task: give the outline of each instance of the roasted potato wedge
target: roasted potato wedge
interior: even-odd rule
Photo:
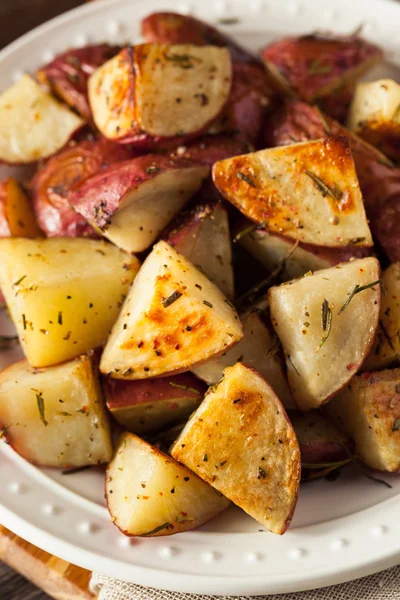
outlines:
[[[374,65],[383,60],[383,53],[380,48],[356,36],[327,36],[317,33],[315,34],[284,38],[270,44],[262,51],[261,56],[273,80],[279,89],[287,94],[294,94],[306,101],[311,102],[328,95],[356,80]]]
[[[333,247],[342,247],[356,244],[368,247],[373,244],[366,218],[361,194],[347,139],[343,137],[337,137],[269,149],[220,161],[213,166],[214,183],[221,194],[249,218],[271,231],[302,242]]]
[[[101,372],[118,379],[142,379],[189,370],[214,356],[221,354],[240,340],[243,336],[242,326],[236,311],[215,285],[182,255],[165,242],[159,241],[143,264],[138,276],[130,291],[105,347],[100,364]]]
[[[369,467],[384,471],[400,471],[400,368],[372,373],[365,373],[360,376],[354,376],[348,384],[324,409],[329,418],[334,419],[341,428],[354,440],[356,456]]]
[[[30,193],[35,211],[40,227],[47,237],[58,236],[78,237],[83,236],[98,237],[96,233],[83,217],[72,208],[67,198],[69,192],[89,177],[112,164],[131,158],[132,154],[125,146],[101,138],[97,140],[83,140],[79,142],[72,142],[64,149],[46,162],[44,166],[40,168],[30,183]]]
[[[99,67],[118,53],[122,49],[118,46],[114,46],[104,43],[99,44],[70,49],[65,52],[58,55],[49,63],[41,67],[37,72],[37,78],[43,83],[50,87],[51,91],[58,97],[88,121],[91,117],[91,112],[88,100],[87,83],[89,76]]]
[[[364,363],[363,368],[370,371],[378,370],[399,363],[400,357],[400,269],[400,263],[394,263],[385,270],[382,276],[384,294],[382,294],[378,329],[371,352]]]
[[[239,243],[256,258],[271,272],[280,270],[280,280],[285,281],[300,277],[308,272],[330,267],[355,257],[360,258],[367,256],[370,252],[368,248],[361,248],[357,246],[352,246],[340,248],[332,248],[295,242],[291,239],[272,233],[260,228],[250,230],[246,235],[240,235]]]
[[[252,311],[240,318],[243,324],[244,337],[237,345],[217,358],[208,361],[194,370],[195,374],[209,385],[214,385],[220,380],[226,367],[235,365],[239,361],[256,370],[268,382],[279,398],[286,409],[294,409],[295,405],[287,383],[286,374],[280,352],[279,343],[271,327],[259,311]]]
[[[349,458],[349,453],[352,448],[352,442],[348,435],[336,428],[334,424],[326,419],[323,415],[316,411],[311,411],[308,413],[290,412],[289,416],[299,443],[302,463],[304,468],[317,467],[325,464],[340,462]]]
[[[346,384],[358,370],[370,350],[378,323],[380,300],[380,266],[376,258],[368,257],[321,270],[297,280],[269,289],[269,298],[272,323],[282,343],[286,357],[289,383],[295,402],[301,410],[306,411],[319,406],[327,401]]]
[[[276,394],[263,378],[254,370],[238,362],[235,366],[225,369],[223,381],[209,390],[202,404],[187,424],[171,451],[174,458],[188,467],[274,533],[283,534],[289,526],[296,505],[300,479],[300,451],[296,436],[284,409]]]
[[[136,257],[123,252],[105,242],[81,238],[54,238],[29,240],[21,238],[0,239],[0,285],[19,336],[23,351],[33,367],[46,367],[68,360],[104,343],[110,329],[116,319],[124,298],[139,268],[139,262]]]
[[[33,369],[25,359],[13,364],[0,373],[0,425],[5,438],[15,451],[27,460],[38,465],[65,468],[86,466],[109,462],[112,457],[112,447],[110,429],[101,391],[97,376],[97,366],[92,356],[82,356],[72,361],[44,369]]]
[[[390,157],[397,161],[400,159],[400,85],[391,79],[384,79],[371,82],[358,84],[349,115],[349,128],[368,142],[376,147]]]
[[[108,239],[127,252],[138,252],[146,250],[189,199],[200,187],[209,170],[207,166],[195,164],[185,159],[179,158],[174,159],[161,155],[150,154],[116,164],[81,182],[83,183],[69,193],[68,198],[75,210],[79,213]]]
[[[234,295],[234,278],[232,264],[232,252],[228,216],[227,212],[221,201],[198,205],[187,215],[179,219],[177,223],[173,224],[165,239],[169,244],[193,263],[201,268],[210,280],[214,282],[228,298],[232,299]],[[209,251],[212,245],[212,252]]]
[[[265,123],[265,144],[273,146],[291,144],[295,141],[304,141],[334,135],[345,135],[349,138],[350,147],[354,160],[367,215],[373,235],[392,262],[400,261],[400,245],[398,231],[398,222],[400,218],[400,168],[396,168],[390,160],[378,150],[336,122],[322,114],[317,108],[298,101],[289,101]]]
[[[116,420],[127,430],[137,434],[154,433],[188,419],[192,412],[198,407],[204,396],[206,388],[202,382],[190,373],[184,373],[174,376],[148,380],[124,381],[109,377],[103,379],[103,388],[108,408]]]
[[[213,45],[228,48],[233,61],[247,63],[258,62],[256,58],[250,53],[239,45],[233,39],[207,23],[193,17],[172,12],[155,12],[143,19],[141,25],[141,32],[146,42],[154,44],[192,44],[201,46],[206,45]]]
[[[18,82],[14,84],[0,95],[0,163],[21,164],[34,162],[48,157],[64,147],[74,133],[83,126],[84,122],[80,117],[58,102],[28,75],[24,75]]]
[[[24,191],[15,179],[11,177],[0,182],[0,238],[7,237],[23,237],[32,238],[41,236],[41,232],[37,224],[35,216],[30,203]]]
[[[107,505],[113,522],[125,535],[134,536],[152,537],[170,535],[197,528],[217,515],[229,505],[229,501],[188,469],[132,433],[125,432],[120,438],[115,455],[107,470],[106,481],[106,495]]]
[[[88,80],[89,99],[95,123],[102,134],[111,139],[127,142],[141,141],[143,133],[156,138],[173,138],[202,133],[222,111],[228,99],[232,81],[232,69],[230,56],[226,49],[213,46],[202,47],[190,45],[144,44],[125,49],[94,72]]]

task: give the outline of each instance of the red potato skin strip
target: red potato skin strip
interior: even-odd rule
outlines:
[[[37,78],[43,83],[47,84],[54,94],[75,110],[84,118],[90,120],[92,115],[88,100],[87,87],[87,82],[90,75],[100,66],[119,52],[121,48],[104,43],[105,44],[92,45],[71,49],[58,55],[49,63],[41,67],[37,72]]]
[[[192,160],[196,163],[206,165],[211,167],[215,162],[251,151],[251,146],[235,136],[229,136],[224,133],[219,135],[214,135],[202,136],[197,140],[186,145],[182,145],[172,151],[169,155],[174,158],[184,158]]]
[[[400,246],[398,232],[398,225],[400,218],[400,168],[393,166],[388,159],[377,150],[350,132],[337,122],[330,118],[323,115],[317,108],[297,100],[288,100],[275,114],[267,119],[264,126],[264,143],[269,147],[284,145],[326,137],[330,135],[344,135],[348,137],[352,154],[354,160],[367,215],[372,233],[386,254],[392,262],[400,261]]]
[[[67,197],[69,192],[87,178],[112,164],[129,158],[132,154],[129,150],[104,138],[97,140],[83,140],[78,143],[74,142],[46,162],[33,178],[30,185],[30,195],[39,225],[44,233],[49,237],[56,236],[79,237],[84,236],[99,237],[86,220],[71,207]]]

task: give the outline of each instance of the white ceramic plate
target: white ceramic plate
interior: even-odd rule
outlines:
[[[303,590],[337,583],[363,576],[400,562],[400,477],[384,476],[393,485],[392,490],[368,480],[357,472],[348,468],[336,482],[319,481],[302,486],[298,507],[290,530],[282,537],[262,531],[262,527],[237,509],[231,509],[199,530],[168,538],[142,539],[126,539],[111,523],[103,498],[103,477],[101,472],[87,472],[65,476],[54,470],[35,468],[20,458],[5,444],[0,444],[0,522],[35,545],[85,568],[148,586],[179,591],[214,594],[251,595]],[[0,53],[0,89],[4,89],[24,71],[31,71],[67,47],[99,41],[139,41],[139,22],[143,16],[154,10],[171,9],[194,14],[213,23],[224,17],[237,17],[239,22],[223,28],[251,49],[257,50],[271,38],[287,33],[309,32],[318,28],[348,33],[364,23],[364,34],[387,49],[389,63],[372,75],[393,75],[399,79],[400,51],[400,5],[388,0],[282,0],[198,0],[175,4],[172,0],[113,0],[86,5],[48,23],[25,36]],[[13,330],[5,315],[0,318],[0,331],[4,334]],[[4,364],[15,360],[18,350],[13,355],[0,356]]]

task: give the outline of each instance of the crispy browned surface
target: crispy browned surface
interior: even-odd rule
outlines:
[[[284,38],[270,44],[262,52],[262,57],[268,67],[272,66],[283,80],[282,85],[287,86],[288,90],[306,101],[312,101],[318,98],[329,94],[345,84],[357,78],[374,64],[382,60],[383,54],[379,48],[360,38],[352,36],[342,38],[317,34]]]
[[[42,234],[36,222],[36,219],[28,199],[25,193],[15,179],[10,177],[0,182],[0,237],[37,237]]]

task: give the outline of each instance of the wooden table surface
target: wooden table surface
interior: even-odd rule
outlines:
[[[59,14],[77,6],[82,3],[82,0],[0,0],[0,49],[24,33]],[[0,598],[6,600],[49,600],[49,597],[4,564],[0,562]]]

